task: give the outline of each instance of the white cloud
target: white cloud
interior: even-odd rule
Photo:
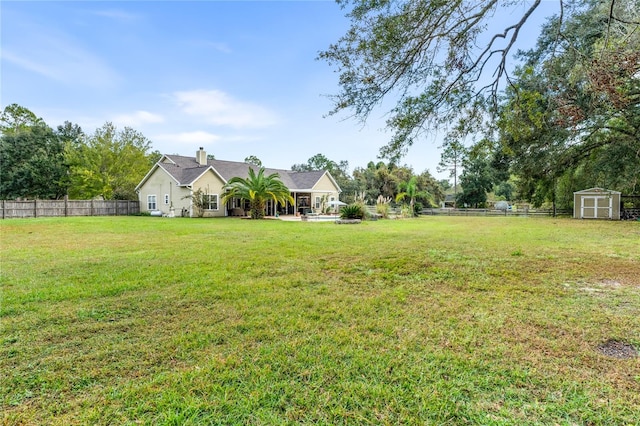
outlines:
[[[80,86],[107,89],[113,87],[121,81],[121,77],[98,56],[91,52],[81,47],[79,43],[61,32],[40,26],[27,21],[22,21],[22,28],[20,32],[23,36],[10,39],[5,37],[0,54],[2,59],[21,68],[41,75],[47,78],[73,86]]]
[[[179,106],[187,114],[199,117],[205,120],[207,123],[219,126],[228,126],[236,128],[247,128],[268,127],[277,123],[278,121],[276,114],[264,107],[253,103],[240,101],[219,90],[194,90],[175,92],[173,95]]]
[[[113,9],[103,10],[94,11],[90,12],[91,14],[111,19],[122,22],[126,22],[136,20],[138,19],[138,16],[121,10]]]
[[[54,70],[44,65],[25,57],[18,56],[6,48],[2,50],[1,55],[3,59],[29,71],[31,71],[52,79],[59,79]]]
[[[205,145],[214,143],[220,139],[220,136],[203,131],[195,131],[191,132],[185,132],[169,134],[156,135],[151,139],[161,142],[165,142],[175,144],[194,145],[192,146],[201,145]]]
[[[210,47],[222,53],[226,53],[227,54],[232,52],[231,48],[225,43],[223,42],[206,42],[205,45],[206,46]]]
[[[144,124],[153,123],[160,123],[164,122],[164,117],[158,114],[155,114],[144,110],[140,110],[130,114],[122,114],[115,117],[113,119],[114,124],[121,126],[137,127]]]

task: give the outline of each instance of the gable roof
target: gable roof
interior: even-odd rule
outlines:
[[[593,188],[591,188],[579,191],[574,192],[574,194],[593,194],[597,193],[610,194],[621,194],[621,192],[617,191],[609,190],[597,187]]]
[[[203,174],[209,170],[216,174],[226,183],[233,177],[248,178],[250,168],[257,172],[260,167],[246,163],[212,159],[207,159],[207,166],[198,164],[195,157],[189,157],[177,155],[168,155],[164,154],[135,189],[138,190],[157,168],[161,168],[180,186],[190,186]],[[265,168],[265,175],[277,173],[284,184],[292,191],[311,190],[320,180],[326,174],[332,182],[341,193],[340,187],[328,171],[321,170],[300,172],[288,170]]]

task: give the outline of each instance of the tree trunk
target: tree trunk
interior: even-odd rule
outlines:
[[[254,219],[262,219],[264,218],[265,206],[266,204],[264,200],[258,199],[253,199],[255,200],[251,200],[250,206],[251,214],[251,218]]]

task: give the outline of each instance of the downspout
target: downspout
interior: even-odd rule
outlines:
[[[169,217],[175,217],[175,209],[173,204],[172,189],[172,183],[170,180],[169,202],[170,205],[169,210]]]

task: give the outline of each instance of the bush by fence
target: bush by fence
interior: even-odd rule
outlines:
[[[46,217],[87,216],[111,216],[136,214],[140,213],[139,201],[115,200],[72,200],[64,199],[62,200],[32,200],[24,201],[2,200],[0,202],[1,218],[23,218]]]

